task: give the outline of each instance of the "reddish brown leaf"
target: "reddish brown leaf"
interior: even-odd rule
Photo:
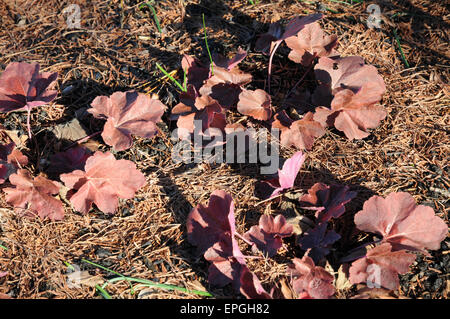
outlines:
[[[239,95],[242,91],[241,86],[250,83],[252,79],[251,75],[243,72],[236,67],[231,70],[219,67],[214,67],[214,75],[207,80],[204,85],[200,88],[199,93],[202,95],[208,95],[219,102],[220,105],[224,107],[235,107],[239,99]]]
[[[298,149],[304,150],[302,149],[310,150],[314,143],[315,139],[325,135],[325,129],[319,122],[315,121],[311,112],[304,115],[302,119],[295,121],[291,120],[284,110],[283,111],[275,115],[275,119],[271,127],[280,129],[281,133],[280,140],[282,145],[288,147],[293,145]]]
[[[383,79],[378,73],[375,67],[369,65],[365,65],[362,57],[353,56],[341,58],[330,58],[324,57],[319,59],[319,63],[315,67],[316,78],[323,84],[319,86],[321,95],[326,95],[326,88],[329,87],[329,94],[334,96],[331,103],[331,109],[324,107],[317,108],[313,118],[324,126],[329,125],[333,125],[339,130],[344,132],[348,139],[360,139],[369,136],[367,129],[374,128],[387,116],[386,112],[382,106],[375,104],[381,100],[386,89]],[[321,97],[321,100],[329,98]],[[316,101],[320,99],[314,97]]]
[[[40,73],[40,67],[38,63],[12,62],[6,68],[0,77],[0,112],[23,111],[47,104],[54,100],[58,92],[52,89],[57,78],[57,73],[44,72]]]
[[[180,103],[175,106],[172,110],[171,119],[173,120],[177,120],[177,125],[179,129],[178,135],[182,138],[185,138],[194,132],[196,121],[201,121],[202,126],[199,130],[201,134],[210,128],[217,128],[223,131],[226,125],[226,122],[224,110],[218,102],[209,96],[198,96],[195,89],[191,84],[188,88],[187,92],[183,92],[180,97]]]
[[[165,107],[159,100],[153,99],[146,95],[132,91],[126,92],[115,92],[110,97],[104,96],[96,97],[91,104],[92,108],[87,110],[96,117],[107,120],[103,130],[102,137],[106,144],[113,146],[115,150],[122,151],[131,147],[132,143],[132,134],[145,138],[151,138],[156,134],[157,130],[156,123],[161,121],[161,116],[163,115]]]
[[[329,36],[325,34],[318,23],[314,22],[307,25],[295,35],[286,39],[285,41],[287,45],[291,50],[291,51],[288,57],[294,62],[303,64],[305,66],[310,65],[316,57],[329,56],[332,52],[333,48],[337,45],[337,36],[333,35]]]
[[[244,238],[253,243],[254,245],[252,249],[255,252],[259,250],[271,257],[277,253],[278,249],[282,247],[282,238],[291,236],[293,233],[293,226],[287,223],[283,215],[277,215],[275,218],[270,215],[261,215],[258,226],[253,226],[244,234]]]
[[[262,52],[265,54],[270,54],[273,48],[274,44],[274,42],[278,41],[281,37],[283,32],[281,24],[278,22],[274,23],[272,23],[269,27],[269,31],[265,33],[260,35],[257,40],[255,44],[255,51]]]
[[[348,186],[338,185],[333,185],[329,186],[322,183],[316,183],[308,190],[308,194],[302,196],[300,200],[300,204],[304,208],[313,208],[317,209],[316,217],[319,222],[325,222],[331,219],[340,217],[345,211],[345,207],[344,205],[351,201],[357,194],[356,192],[350,191]]]
[[[16,148],[14,142],[4,145],[0,145],[0,184],[4,183],[4,182],[9,176],[17,171],[17,169],[28,164],[28,159],[21,151]]]
[[[252,117],[255,119],[263,121],[269,120],[272,114],[271,105],[271,97],[264,90],[258,89],[254,91],[244,89],[239,95],[239,101],[237,105],[237,110],[241,113]]]
[[[240,281],[241,282],[240,291],[247,299],[272,299],[271,295],[265,291],[256,275],[250,271],[246,266],[241,272],[241,276]]]
[[[392,246],[388,243],[384,243],[368,251],[366,256],[353,262],[349,270],[349,279],[352,284],[361,283],[366,283],[371,286],[378,288],[382,287],[393,290],[397,289],[399,286],[399,281],[398,274],[403,274],[409,271],[409,266],[415,261],[416,257],[415,255],[403,251],[392,251]]]
[[[205,80],[207,80],[210,76],[210,68],[206,67],[200,62],[196,59],[188,55],[184,55],[182,61],[182,68],[186,73],[187,84],[190,84],[194,86],[196,90],[199,90],[202,86]]]
[[[395,250],[401,249],[405,248],[409,250],[440,249],[440,244],[446,237],[448,232],[448,228],[446,224],[442,219],[435,215],[434,210],[430,207],[421,205],[417,205],[414,199],[410,194],[403,192],[389,194],[385,199],[378,196],[373,196],[364,203],[363,210],[357,213],[354,218],[356,226],[361,230],[376,233],[383,236],[383,242],[389,242]]]
[[[213,53],[213,61],[214,65],[223,68],[228,69],[229,71],[236,67],[247,55],[247,52],[241,48],[239,48],[238,53],[231,59],[226,58],[219,54],[215,53]]]
[[[316,299],[327,299],[335,294],[335,289],[332,283],[335,278],[323,268],[319,266],[315,266],[314,262],[309,256],[303,256],[303,259],[295,258],[292,260],[292,264],[288,266],[288,272],[293,277],[292,284],[293,288],[297,295],[303,299],[306,299],[310,297]]]
[[[308,256],[310,256],[315,262],[319,262],[323,257],[329,254],[331,245],[341,238],[339,234],[332,230],[327,231],[327,222],[321,222],[316,227],[310,230],[301,237],[298,241],[299,246],[305,251],[309,250]]]
[[[91,153],[88,149],[81,146],[70,148],[70,149],[66,151],[57,153],[51,156],[50,157],[50,166],[47,170],[49,174],[53,173],[59,176],[61,174],[65,173],[69,173],[75,170],[81,170],[84,168],[86,161],[91,155]]]
[[[43,219],[48,218],[51,220],[62,220],[64,217],[64,209],[61,201],[51,196],[59,193],[60,186],[57,182],[53,182],[42,176],[38,176],[33,179],[31,175],[27,170],[21,169],[16,173],[11,175],[9,179],[12,185],[17,186],[14,188],[6,188],[2,190],[6,193],[6,202],[15,207],[17,211],[25,215],[36,215]]]
[[[76,210],[84,214],[88,213],[94,203],[102,212],[106,213],[113,214],[117,208],[119,198],[125,199],[129,199],[133,197],[138,189],[145,185],[146,180],[144,175],[136,169],[136,165],[132,162],[127,160],[116,160],[113,154],[108,152],[104,153],[98,151],[92,156],[87,159],[84,170],[76,170],[70,173],[60,175],[60,179],[65,183],[66,187],[77,191],[71,196],[70,201]]]

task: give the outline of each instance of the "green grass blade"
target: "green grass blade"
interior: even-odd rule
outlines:
[[[146,2],[139,6],[139,9],[145,8],[144,7],[146,4],[151,11],[155,22],[155,23],[160,34],[162,34],[162,30],[160,24],[156,11],[152,5],[150,3]]]
[[[104,288],[97,284],[96,286],[95,284],[95,287],[100,294],[106,299],[112,299],[112,298],[109,294]]]
[[[212,56],[208,45],[206,29],[205,20],[204,14],[202,14],[202,18],[204,31],[204,37],[206,46],[210,61],[211,73],[213,75],[214,75],[213,64]]]
[[[186,92],[187,91],[185,87],[184,87],[163,68],[162,67],[162,66],[157,63],[156,64],[156,65],[159,69],[162,72],[171,80],[184,92]]]
[[[0,243],[0,248],[5,249],[3,250],[8,250],[8,248],[4,246],[1,244]]]
[[[397,45],[398,45],[401,56],[403,61],[407,68],[410,68],[410,66],[405,56],[400,43],[400,40],[397,34],[396,29],[394,29],[393,32],[394,36],[396,40]]]
[[[186,293],[191,293],[203,296],[213,297],[209,292],[196,290],[190,290],[186,288],[176,286],[172,285],[156,283],[152,281],[144,279],[129,277],[122,278],[120,277],[116,277],[118,278],[113,278],[109,280],[104,284],[103,283],[103,288],[105,288],[107,284],[112,283],[123,280],[126,280],[130,282],[134,282],[142,284],[146,286],[160,288],[168,290],[175,290],[180,291]]]

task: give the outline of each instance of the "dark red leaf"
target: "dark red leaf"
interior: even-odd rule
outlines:
[[[357,194],[356,192],[350,191],[348,186],[338,185],[333,185],[329,186],[322,183],[316,183],[308,190],[308,194],[302,196],[299,203],[305,208],[316,208],[317,210],[316,217],[319,222],[325,222],[331,219],[340,217],[345,211],[345,205],[353,199]]]
[[[306,251],[310,249],[308,254],[315,262],[319,262],[322,258],[329,254],[330,249],[331,245],[342,237],[333,230],[327,231],[327,222],[320,223],[314,228],[310,230],[301,237],[298,241],[299,246]]]
[[[278,249],[282,247],[282,238],[291,236],[293,233],[293,226],[287,223],[283,215],[277,215],[275,218],[270,215],[261,215],[258,226],[252,226],[249,231],[243,235],[246,239],[254,244],[253,249],[254,253],[259,250],[271,257],[277,253]]]
[[[187,84],[190,84],[194,86],[196,90],[200,89],[205,81],[210,77],[210,71],[209,67],[206,67],[200,62],[196,59],[188,55],[184,55],[182,61],[182,69],[186,72]]]
[[[236,67],[247,55],[247,52],[241,48],[239,48],[238,52],[232,59],[228,59],[219,54],[215,53],[213,55],[213,61],[216,66],[223,68],[230,70],[229,71]]]
[[[47,171],[50,174],[54,174],[58,175],[65,173],[69,173],[76,170],[82,170],[85,166],[86,161],[91,155],[91,151],[84,147],[80,146],[76,146],[66,151],[57,153],[51,156],[50,157],[50,165]]]

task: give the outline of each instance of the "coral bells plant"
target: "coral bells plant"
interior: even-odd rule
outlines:
[[[319,25],[322,14],[293,17],[285,26],[278,21],[256,40],[255,49],[269,56],[267,86],[254,87],[253,76],[241,67],[248,53],[240,47],[231,59],[214,52],[208,64],[185,54],[181,61],[184,77],[183,84],[176,82],[180,91],[178,104],[169,109],[159,100],[133,90],[115,92],[109,96],[97,96],[91,102],[86,115],[101,120],[101,140],[93,151],[76,139],[67,149],[54,148],[44,159],[41,151],[28,145],[16,145],[5,129],[0,125],[0,181],[6,202],[18,215],[50,221],[62,221],[69,211],[89,214],[95,208],[106,214],[116,213],[124,201],[132,199],[146,185],[147,177],[132,160],[135,153],[143,153],[134,142],[134,136],[150,140],[159,134],[158,124],[167,119],[182,133],[177,135],[191,148],[191,143],[197,136],[206,137],[211,130],[227,135],[238,132],[246,143],[241,152],[249,151],[253,138],[244,134],[256,128],[274,133],[269,137],[293,154],[279,169],[278,160],[272,176],[254,178],[255,194],[261,199],[256,205],[266,205],[263,214],[255,219],[245,219],[240,227],[236,225],[236,212],[250,209],[237,200],[242,193],[242,189],[214,189],[209,195],[208,203],[196,202],[185,221],[187,242],[195,248],[195,254],[207,261],[207,279],[211,287],[231,286],[235,292],[251,299],[287,298],[310,299],[335,298],[339,287],[337,277],[342,275],[348,283],[393,290],[399,288],[399,274],[407,273],[418,254],[428,254],[428,250],[437,250],[448,234],[447,224],[428,206],[418,205],[412,195],[402,192],[393,192],[384,197],[375,195],[366,200],[358,213],[347,205],[360,195],[349,186],[315,181],[307,185],[302,174],[310,168],[306,164],[310,151],[330,129],[335,129],[349,140],[366,138],[388,115],[380,103],[386,90],[384,80],[374,66],[366,64],[360,56],[342,56],[338,51],[338,35],[328,35]],[[35,108],[50,103],[57,97],[56,85],[57,73],[40,72],[38,63],[14,62],[8,65],[0,77],[0,112],[27,111],[27,131],[31,138],[30,112]],[[272,62],[277,50],[284,43],[289,49],[288,58],[299,66],[303,72],[295,85],[281,99],[270,92]],[[277,279],[290,286],[269,285],[249,260],[277,262],[285,260]],[[365,232],[364,240],[355,249],[340,241],[359,232]],[[100,131],[84,137],[83,142],[99,135]],[[337,276],[335,269],[349,268]],[[41,162],[48,162],[49,169],[43,170]],[[217,144],[229,146],[228,140]]]

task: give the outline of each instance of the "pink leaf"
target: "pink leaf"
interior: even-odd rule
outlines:
[[[278,249],[282,247],[282,238],[291,236],[293,233],[293,226],[286,223],[286,220],[283,215],[278,215],[275,217],[268,215],[261,215],[258,226],[252,226],[249,231],[244,234],[244,238],[253,243],[253,251],[255,252],[259,250],[271,257],[277,253]]]
[[[60,175],[60,179],[64,182],[67,187],[76,191],[71,197],[70,201],[76,210],[84,214],[88,213],[94,202],[100,210],[105,213],[113,214],[118,206],[118,198],[129,199],[133,197],[138,189],[145,185],[146,180],[144,175],[136,169],[136,165],[132,162],[127,160],[116,160],[110,152],[103,153],[99,151],[87,159],[84,170],[76,170],[70,173]]]
[[[361,230],[376,233],[383,236],[383,241],[391,244],[394,250],[405,248],[409,250],[440,249],[440,244],[446,237],[448,232],[448,228],[446,224],[442,219],[435,215],[434,210],[430,207],[421,205],[417,205],[414,199],[410,194],[403,192],[389,194],[385,199],[378,196],[373,196],[364,203],[363,210],[357,213],[354,218],[356,226]]]
[[[239,96],[239,101],[237,105],[237,110],[242,114],[247,115],[255,119],[263,121],[269,120],[272,114],[271,107],[271,97],[264,90],[258,89],[254,91],[244,89]]]
[[[292,19],[288,24],[285,29],[285,31],[280,39],[280,40],[284,40],[296,35],[307,25],[313,23],[318,20],[319,20],[324,16],[321,14],[312,14],[305,16],[301,17],[299,16]]]
[[[334,277],[323,268],[319,266],[315,266],[314,262],[309,256],[305,256],[301,259],[297,258],[292,259],[292,264],[288,266],[288,271],[293,277],[292,285],[295,292],[300,296],[304,298],[310,297],[316,299],[327,299],[336,293],[334,287],[332,284]]]
[[[305,157],[301,151],[299,151],[293,155],[290,159],[286,160],[283,166],[283,168],[278,170],[278,178],[273,179],[265,181],[261,183],[262,188],[270,188],[270,194],[267,198],[272,198],[278,195],[284,190],[292,188],[294,185],[295,180],[300,169],[303,164]],[[263,192],[267,194],[267,191]]]
[[[281,130],[280,142],[285,147],[294,146],[298,149],[303,149],[310,150],[314,143],[315,139],[325,135],[325,129],[319,122],[315,121],[311,112],[304,115],[302,119],[294,121],[289,118],[285,111],[283,111],[275,115],[275,119],[272,125],[273,128],[277,128]]]
[[[384,243],[368,251],[366,256],[353,262],[349,270],[349,279],[352,284],[366,282],[378,288],[382,287],[393,290],[397,289],[399,286],[399,281],[398,274],[403,274],[409,271],[409,266],[415,261],[416,257],[415,255],[403,251],[392,251],[392,246],[388,243]]]
[[[337,36],[333,35],[329,36],[325,35],[318,22],[308,24],[295,35],[286,39],[285,41],[287,45],[291,50],[288,58],[295,62],[303,64],[305,66],[310,65],[314,60],[317,57],[329,56],[332,52],[333,48],[337,45]]]
[[[6,68],[0,77],[0,112],[23,111],[47,104],[54,100],[58,92],[52,89],[57,78],[57,73],[51,73],[49,72],[39,73],[40,67],[38,63],[12,62]]]
[[[303,208],[320,208],[316,214],[316,217],[319,222],[325,222],[331,219],[340,217],[345,211],[345,207],[344,205],[351,201],[357,194],[356,192],[350,191],[348,186],[334,185],[329,186],[322,183],[316,183],[308,190],[308,194],[302,196],[300,200],[300,205],[303,205]]]
[[[250,271],[246,266],[241,272],[240,283],[241,281],[240,292],[248,299],[272,299],[271,295],[265,291],[256,275]]]
[[[11,175],[9,179],[12,185],[17,186],[14,188],[6,188],[2,190],[6,193],[6,202],[12,205],[21,213],[28,215],[36,215],[43,219],[48,218],[51,220],[62,220],[64,217],[64,209],[61,201],[51,196],[59,193],[60,186],[57,182],[53,182],[42,176],[38,176],[33,179],[31,175],[27,170],[21,169],[16,173]]]
[[[161,116],[163,115],[165,107],[159,100],[153,99],[146,95],[132,91],[126,92],[115,92],[110,97],[104,96],[96,97],[91,104],[92,108],[87,110],[96,117],[107,120],[103,130],[102,136],[106,144],[113,146],[115,150],[122,151],[131,147],[132,143],[132,134],[145,138],[151,138],[156,134],[157,130],[156,123],[161,121]]]

